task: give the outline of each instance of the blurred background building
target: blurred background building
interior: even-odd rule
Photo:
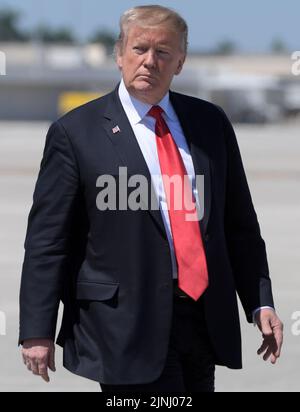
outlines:
[[[26,31],[21,27],[22,15],[15,8],[0,8],[0,49],[6,55],[6,76],[0,76],[0,120],[52,120],[74,107],[108,92],[114,88],[121,78],[113,58],[113,47],[117,34],[113,30],[98,28],[84,40],[77,38],[71,28],[61,27],[52,28],[46,21]],[[292,74],[291,50],[282,40],[274,38],[268,50],[258,53],[238,50],[234,41],[223,40],[207,51],[195,46],[189,54],[183,73],[173,82],[173,90],[209,100],[222,106],[233,122],[256,123],[275,122],[300,113],[300,77]]]

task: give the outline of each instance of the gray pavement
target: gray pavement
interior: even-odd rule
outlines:
[[[300,206],[300,122],[294,122],[265,126],[235,126],[253,199],[261,226],[262,234],[266,242],[277,310],[285,325],[285,339],[282,357],[276,366],[266,363],[255,354],[261,342],[260,334],[257,329],[247,323],[241,308],[241,321],[242,325],[244,369],[238,372],[218,367],[216,374],[216,391],[300,391],[300,372],[299,368],[300,348],[300,327],[298,336],[292,335],[292,314],[300,310]],[[17,346],[18,332],[18,298],[20,277],[23,255],[23,246],[27,222],[27,216],[31,206],[33,189],[39,168],[46,132],[49,125],[45,123],[20,123],[0,122],[0,320],[2,311],[6,318],[5,336],[0,323],[0,391],[64,391],[99,391],[99,384],[71,374],[62,367],[61,349],[57,346],[57,372],[51,375],[51,382],[47,384],[27,371],[21,360],[20,350]]]

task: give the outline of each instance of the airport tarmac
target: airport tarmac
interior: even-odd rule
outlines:
[[[236,371],[217,366],[216,375],[216,391],[254,392],[258,391],[283,392],[300,391],[300,372],[299,368],[300,352],[300,162],[300,121],[294,121],[285,123],[262,126],[239,125],[235,126],[253,200],[261,227],[261,231],[266,243],[275,300],[277,310],[285,326],[285,336],[282,357],[275,366],[265,362],[255,354],[261,342],[261,336],[257,328],[247,323],[242,308],[240,312],[242,328],[244,369]],[[56,357],[57,372],[50,375],[51,380],[48,385],[41,378],[34,376],[24,367],[17,344],[18,336],[18,298],[21,269],[24,251],[23,247],[28,214],[32,201],[32,195],[40,163],[48,123],[22,123],[0,122],[0,323],[0,376],[0,392],[29,391],[61,392],[100,391],[97,383],[71,374],[62,367],[62,350],[57,346]]]

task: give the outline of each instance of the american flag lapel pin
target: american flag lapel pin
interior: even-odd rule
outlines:
[[[115,134],[121,131],[118,125],[116,126],[112,129],[113,134]]]

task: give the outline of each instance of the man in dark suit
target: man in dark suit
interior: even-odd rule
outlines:
[[[187,25],[177,13],[161,6],[143,6],[126,11],[121,19],[121,32],[116,48],[117,63],[122,73],[122,81],[115,91],[72,111],[51,125],[48,133],[28,223],[20,297],[20,339],[24,362],[33,373],[48,381],[48,367],[54,371],[54,344],[59,301],[64,303],[63,319],[57,341],[64,349],[64,366],[74,373],[100,382],[103,391],[214,391],[214,365],[219,364],[235,369],[242,367],[239,319],[236,292],[239,296],[249,322],[255,321],[263,334],[263,342],[259,351],[274,364],[279,356],[282,342],[282,324],[275,313],[265,248],[249,191],[234,131],[223,110],[208,102],[168,91],[173,77],[181,72],[186,57],[187,41]],[[167,178],[180,177],[176,184],[167,186]],[[180,207],[175,207],[179,192],[183,200]],[[198,176],[203,176],[204,185],[197,185]],[[138,190],[137,180],[146,190]]]

